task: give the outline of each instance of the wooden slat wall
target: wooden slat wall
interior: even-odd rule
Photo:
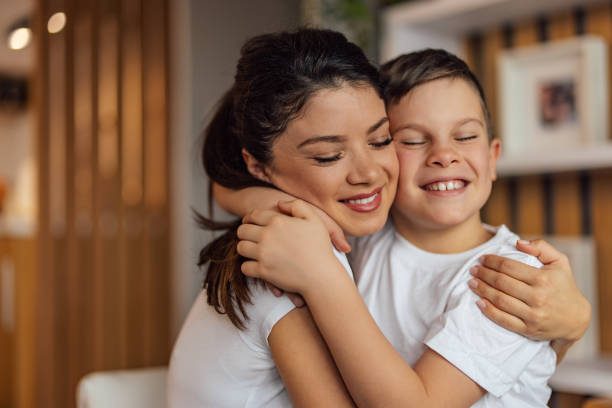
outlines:
[[[36,80],[40,91],[37,100],[39,134],[38,147],[40,209],[37,282],[31,293],[37,293],[37,339],[45,339],[36,343],[36,377],[22,380],[21,387],[34,397],[23,397],[16,405],[20,407],[67,407],[75,405],[76,384],[83,375],[91,371],[167,364],[170,350],[169,327],[169,284],[170,280],[168,176],[169,170],[167,94],[167,0],[38,0],[39,17],[35,27],[38,43],[39,69]],[[58,34],[47,34],[46,24],[48,17],[59,10],[67,13],[67,27]]]
[[[592,305],[599,308],[600,348],[602,352],[612,353],[612,241],[609,236],[612,231],[612,169],[604,170],[505,178],[496,182],[492,195],[483,213],[485,220],[492,224],[506,223],[519,234],[526,235],[558,234],[569,235],[591,234],[595,237],[597,249],[599,305]],[[495,118],[496,59],[500,51],[505,48],[528,46],[540,42],[560,40],[583,34],[595,34],[607,39],[609,46],[609,95],[612,102],[612,1],[600,5],[563,11],[550,15],[538,16],[530,20],[513,22],[486,32],[473,34],[465,42],[469,62],[483,82]],[[556,407],[579,407],[584,398],[580,396],[557,395],[555,401]],[[612,104],[608,118],[612,118]]]
[[[519,233],[526,235],[539,235],[549,233],[573,235],[592,234],[596,237],[598,254],[601,342],[601,351],[612,352],[612,242],[607,236],[612,229],[612,170],[587,172],[572,172],[539,176],[514,177],[498,181],[485,211],[485,218],[493,224],[506,223]],[[548,16],[539,16],[530,20],[510,23],[479,35],[483,40],[478,44],[471,39],[466,41],[468,60],[480,75],[489,97],[494,97],[495,77],[495,58],[504,47],[520,47],[547,41],[554,41],[586,33],[596,34],[604,37],[612,47],[612,4],[608,3],[583,9],[568,10]],[[495,103],[491,103],[493,114],[495,116]],[[473,57],[483,53],[479,59]],[[612,87],[610,93],[612,99]]]

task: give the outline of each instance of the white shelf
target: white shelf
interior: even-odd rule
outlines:
[[[595,145],[591,147],[583,147],[574,149],[556,150],[550,150],[546,151],[536,150],[522,154],[519,156],[502,156],[498,162],[497,168],[499,176],[513,176],[533,174],[556,173],[570,171],[589,170],[603,168],[612,168],[612,142],[599,145]]]
[[[604,3],[608,0],[422,0],[388,7],[382,13],[383,28],[381,48],[382,60],[385,61],[399,54],[427,47],[441,47],[461,56],[462,50],[461,41],[465,34],[524,19],[563,10],[570,10],[575,7]]]
[[[563,361],[557,368],[555,373],[549,382],[552,389],[556,391],[571,393],[582,395],[590,395],[600,397],[612,397],[612,357],[601,357],[583,361]]]

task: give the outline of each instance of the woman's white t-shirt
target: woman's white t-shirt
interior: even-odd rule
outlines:
[[[168,404],[170,408],[233,407],[291,407],[291,402],[273,360],[268,342],[268,337],[274,325],[296,307],[286,296],[276,297],[264,286],[251,280],[250,285],[252,304],[246,304],[246,311],[249,318],[246,329],[241,331],[232,324],[227,316],[217,313],[212,306],[208,305],[205,290],[199,294],[182,328],[173,350],[170,363],[168,379]],[[345,255],[333,249],[335,254],[352,278],[352,274]]]

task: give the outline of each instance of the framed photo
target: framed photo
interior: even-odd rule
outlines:
[[[584,36],[568,40],[506,51],[501,54],[498,65],[500,128],[506,156],[517,156],[523,153],[548,152],[561,149],[565,150],[606,142],[608,133],[608,91],[607,44],[602,38],[591,36]]]

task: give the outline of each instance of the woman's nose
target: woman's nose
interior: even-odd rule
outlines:
[[[379,175],[380,167],[373,158],[372,158],[367,154],[361,154],[354,157],[352,161],[352,168],[348,176],[348,182],[351,184],[370,184],[376,181]]]

